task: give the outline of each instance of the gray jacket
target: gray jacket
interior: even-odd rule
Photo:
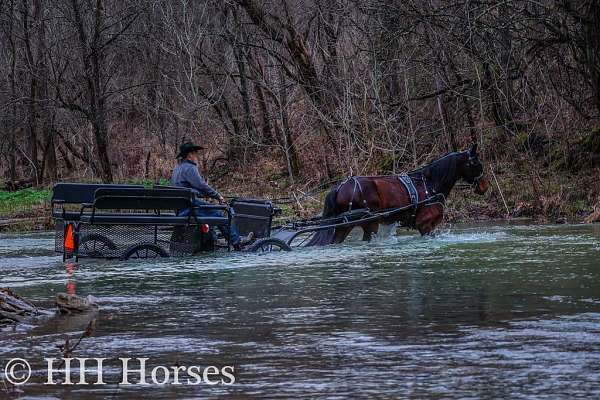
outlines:
[[[208,185],[205,179],[201,176],[195,163],[189,160],[184,159],[176,166],[172,174],[171,181],[171,185],[181,187],[194,189],[200,197],[208,197],[217,199],[221,196],[217,191]]]

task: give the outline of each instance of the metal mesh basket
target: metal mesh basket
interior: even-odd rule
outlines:
[[[137,247],[150,244],[158,247],[163,252],[162,256],[166,255],[173,256],[182,256],[191,255],[198,251],[196,238],[198,229],[195,225],[187,226],[128,225],[93,225],[82,223],[79,228],[78,257],[110,258],[122,258],[129,254]]]
[[[55,251],[58,253],[63,253],[64,249],[64,220],[60,219],[56,219],[55,222]]]

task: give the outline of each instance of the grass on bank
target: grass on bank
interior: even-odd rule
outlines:
[[[12,218],[22,216],[32,216],[36,215],[38,211],[47,209],[51,196],[51,190],[46,188],[28,188],[13,192],[4,191],[0,190],[0,217],[7,218]]]
[[[0,190],[0,218],[10,219],[11,218],[38,216],[40,211],[46,211],[49,206],[52,194],[52,188],[36,187],[38,188],[28,188],[12,192]],[[151,180],[131,180],[124,183],[131,184],[140,184],[150,188],[157,183]],[[161,179],[158,183],[162,185],[167,185],[170,183],[165,179]]]

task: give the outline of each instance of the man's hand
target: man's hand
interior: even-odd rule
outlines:
[[[220,204],[226,204],[226,200],[222,197],[224,196],[219,195],[218,199],[217,199]]]

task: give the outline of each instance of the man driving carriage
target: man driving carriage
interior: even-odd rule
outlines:
[[[178,164],[173,171],[171,179],[171,184],[175,186],[193,189],[199,197],[208,197],[216,200],[221,204],[226,204],[225,200],[221,194],[210,186],[198,171],[199,151],[204,148],[195,144],[190,142],[186,142],[181,145],[177,156]],[[241,238],[236,227],[232,224],[230,233],[228,226],[217,226],[226,239],[231,233],[231,244],[235,250],[240,250],[243,245],[249,243],[254,238],[251,232],[247,238]],[[223,211],[211,209],[198,209],[194,211],[198,217],[224,217]],[[199,206],[211,204],[207,202],[199,199],[195,199],[194,204]],[[187,215],[191,210],[183,210],[178,215]]]

